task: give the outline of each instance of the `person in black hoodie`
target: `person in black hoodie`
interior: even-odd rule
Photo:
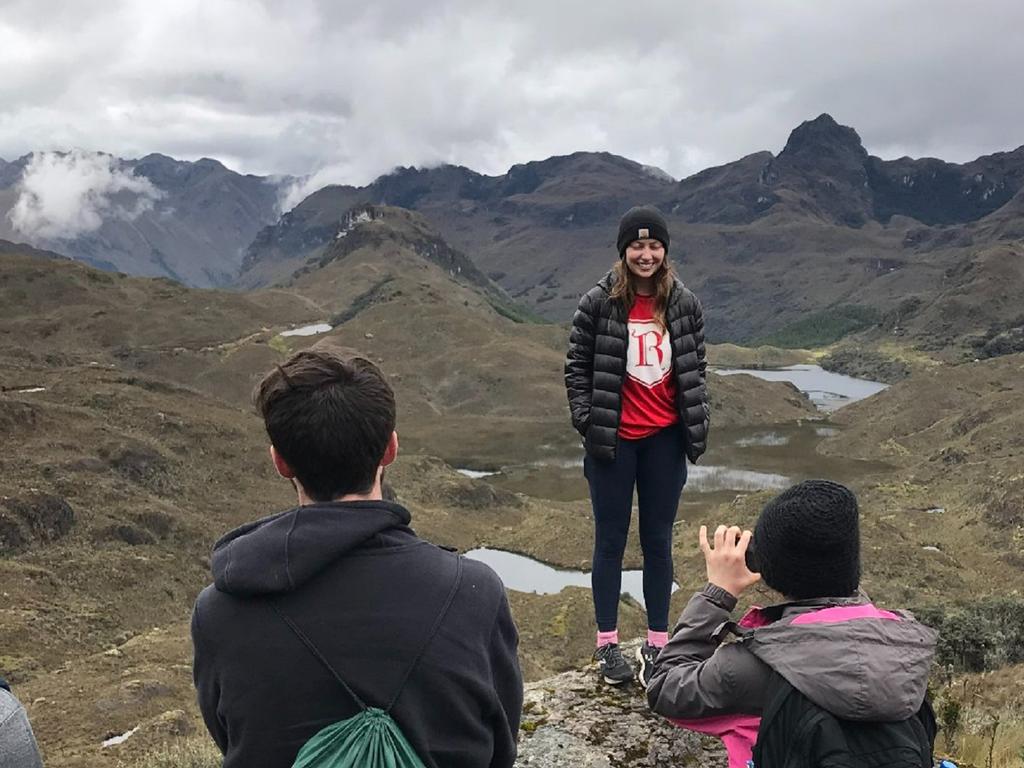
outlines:
[[[405,507],[382,499],[382,474],[398,453],[394,394],[378,368],[361,358],[346,359],[326,350],[305,350],[268,373],[253,396],[265,422],[276,470],[295,485],[299,506],[242,526],[217,541],[211,562],[215,582],[200,593],[193,612],[194,678],[204,722],[224,755],[224,768],[283,768],[291,765],[303,744],[324,727],[360,713],[358,705],[326,668],[325,660],[365,704],[383,708],[394,699],[391,714],[426,766],[452,768],[510,767],[514,764],[522,698],[522,679],[517,657],[518,638],[501,581],[489,567],[435,546],[415,536]],[[289,625],[290,620],[325,659],[318,659]],[[426,641],[425,651],[403,685],[403,679]],[[437,633],[427,642],[431,627],[441,615]]]

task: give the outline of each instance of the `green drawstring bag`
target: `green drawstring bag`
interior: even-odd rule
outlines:
[[[304,744],[297,756],[292,768],[425,768],[424,764],[408,742],[398,725],[384,709],[368,707],[359,714],[348,719],[325,727]]]
[[[462,559],[456,555],[456,575],[452,586],[444,604],[418,653],[408,668],[398,689],[384,708],[368,706],[346,683],[323,655],[297,625],[272,603],[272,607],[313,654],[326,668],[361,709],[359,714],[321,729],[302,746],[291,768],[425,768],[425,764],[412,747],[390,713],[409,679],[437,632],[452,603],[461,581],[462,573]]]

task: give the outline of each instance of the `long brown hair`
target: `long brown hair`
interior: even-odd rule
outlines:
[[[654,304],[653,309],[654,319],[663,330],[667,329],[666,314],[668,300],[674,284],[675,275],[666,253],[665,258],[658,272],[654,275],[655,281]],[[636,286],[636,277],[628,268],[624,259],[620,258],[613,267],[614,284],[610,294],[611,298],[620,302],[626,313],[632,307],[637,295]]]

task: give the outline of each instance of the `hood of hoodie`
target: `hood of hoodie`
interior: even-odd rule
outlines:
[[[212,557],[212,569],[216,588],[223,592],[243,596],[291,592],[348,552],[373,543],[382,544],[381,533],[394,533],[402,543],[415,543],[419,541],[408,527],[411,517],[405,507],[385,501],[351,501],[347,502],[323,502],[299,507],[246,524],[226,534],[215,544]]]
[[[918,622],[908,613],[878,612],[888,617],[864,617],[847,620],[807,623],[793,622],[801,616],[808,617],[809,607],[787,609],[780,621],[757,629],[743,642],[753,654],[782,675],[789,683],[816,704],[838,717],[851,720],[893,722],[906,719],[916,714],[925,696],[930,668],[938,635],[936,631]],[[850,601],[844,605],[874,607],[862,602]]]

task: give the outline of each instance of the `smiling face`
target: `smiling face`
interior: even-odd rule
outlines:
[[[663,244],[658,240],[651,238],[632,241],[626,248],[625,253],[626,266],[632,274],[641,279],[652,278],[658,271],[664,262],[666,252]]]

